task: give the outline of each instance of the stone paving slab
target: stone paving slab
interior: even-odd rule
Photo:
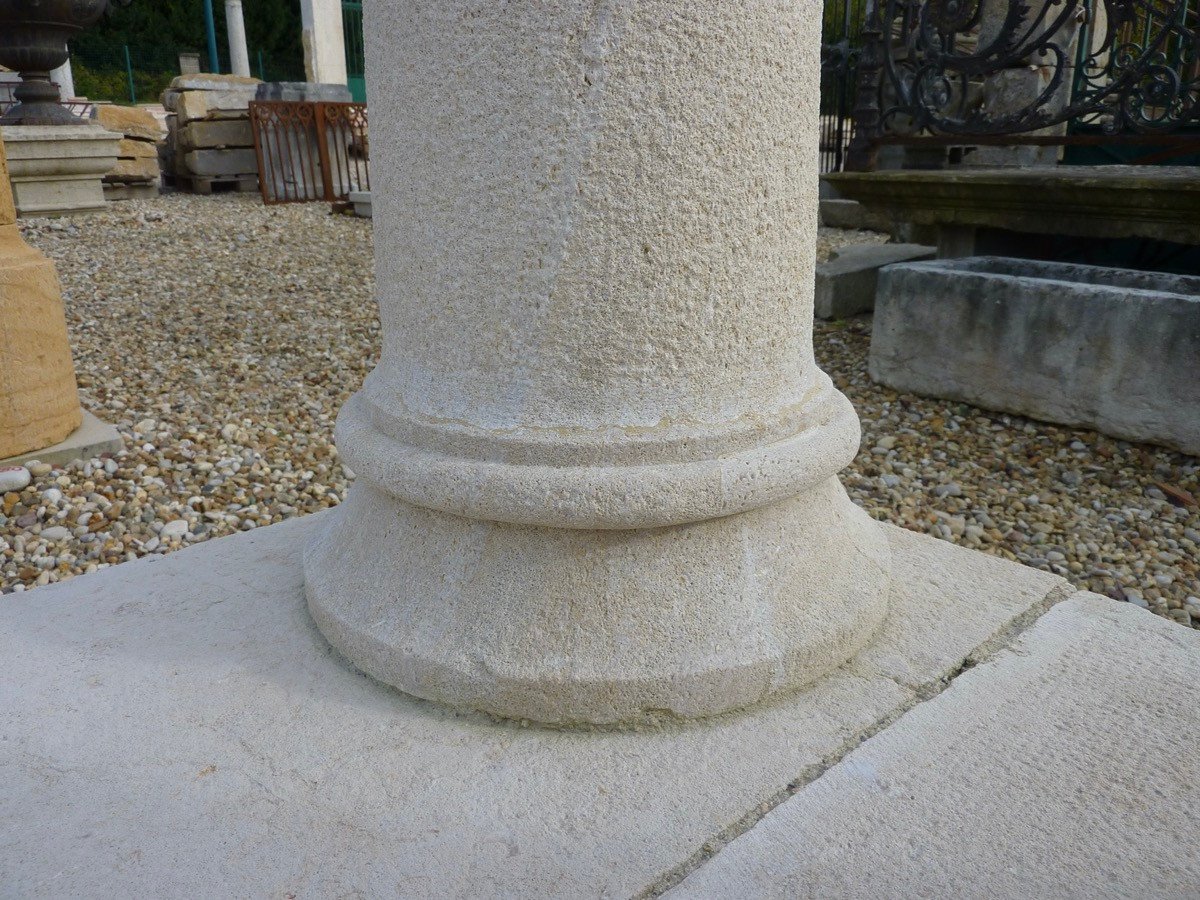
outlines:
[[[104,422],[85,409],[80,426],[62,441],[48,447],[0,460],[0,467],[22,464],[34,460],[52,464],[63,464],[78,459],[89,459],[102,453],[120,451],[125,445],[115,426]]]
[[[1080,594],[1044,615],[1014,646],[957,679],[945,693],[917,707],[772,812],[667,895],[674,898],[867,898],[890,897],[1019,898],[1196,897],[1200,884],[1200,636],[1131,606],[1092,594]]]
[[[2,599],[0,629],[0,892],[16,896],[345,896],[632,896],[671,882],[671,874],[745,827],[958,671],[967,657],[1072,588],[1053,576],[888,526],[898,581],[883,637],[859,659],[813,687],[771,705],[704,724],[615,732],[549,731],[450,712],[406,697],[354,671],[332,652],[308,618],[302,585],[299,552],[320,517],[315,515]]]

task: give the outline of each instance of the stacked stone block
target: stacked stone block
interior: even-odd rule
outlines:
[[[109,200],[139,199],[157,196],[161,180],[160,161],[160,146],[165,143],[166,129],[150,110],[139,107],[135,108],[109,105],[98,105],[96,113],[97,121],[108,130],[123,135],[119,144],[117,164],[103,177],[105,198]]]
[[[249,103],[253,100],[259,83],[258,79],[229,75],[198,74],[176,77],[161,99],[168,112],[168,137],[162,153],[163,168],[169,182],[182,189],[208,194],[217,186],[247,191],[258,189],[258,168],[249,116]]]

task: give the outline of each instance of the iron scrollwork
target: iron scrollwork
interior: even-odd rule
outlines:
[[[850,160],[851,168],[868,168],[873,148],[883,135],[1013,135],[1073,123],[1087,124],[1106,134],[1171,132],[1188,125],[1200,125],[1200,32],[1190,0],[869,0]]]

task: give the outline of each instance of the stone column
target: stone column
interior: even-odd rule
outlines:
[[[720,714],[809,683],[855,655],[873,637],[885,617],[891,557],[882,530],[849,500],[835,474],[855,456],[860,430],[852,407],[814,363],[811,334],[817,206],[817,130],[821,7],[819,0],[770,0],[701,4],[679,0],[559,0],[510,4],[443,1],[367,4],[367,50],[373,81],[373,180],[377,280],[384,335],[382,361],[338,419],[338,444],[358,482],[306,554],[309,609],[329,641],[357,667],[405,691],[457,707],[553,723],[596,723]]]
[[[23,240],[16,225],[16,212],[8,174],[4,143],[0,140],[0,460],[53,445],[67,437],[82,421],[62,299],[53,263]]]
[[[243,13],[242,0],[225,0],[225,14],[232,75],[247,77],[251,75]]]
[[[301,0],[302,28],[302,39],[305,55],[306,78],[310,82],[346,85],[348,79],[345,50],[343,17],[341,0]],[[385,14],[400,16],[400,11]]]

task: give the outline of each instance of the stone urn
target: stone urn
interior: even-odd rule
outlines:
[[[79,125],[81,120],[60,104],[60,88],[50,79],[50,72],[68,60],[68,40],[100,19],[112,3],[127,5],[127,0],[0,0],[0,65],[20,73],[21,81],[14,93],[17,103],[0,121],[0,125]]]

